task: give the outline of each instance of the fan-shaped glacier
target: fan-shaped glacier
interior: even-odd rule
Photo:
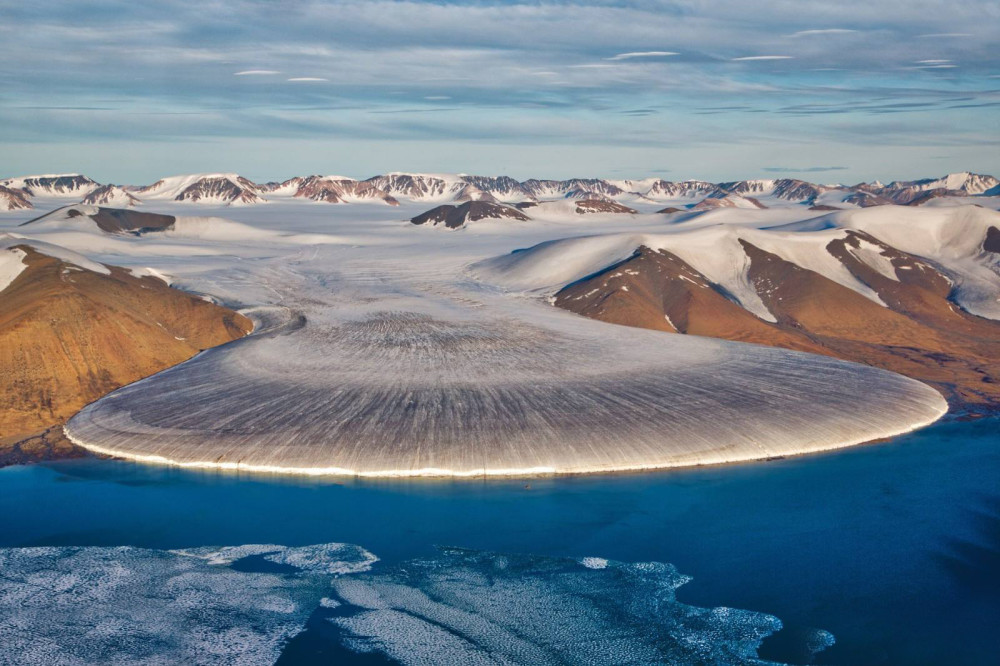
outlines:
[[[214,293],[247,303],[270,302],[274,307],[247,312],[258,320],[258,332],[111,394],[82,410],[65,428],[73,440],[92,450],[132,459],[189,466],[308,474],[472,476],[629,470],[733,462],[824,450],[897,434],[931,422],[947,409],[943,399],[930,387],[889,372],[829,358],[724,341],[656,333],[605,324],[556,310],[537,298],[514,297],[500,287],[474,280],[465,268],[471,263],[566,232],[544,225],[515,227],[488,223],[466,234],[446,236],[433,229],[402,228],[398,223],[360,221],[335,227],[338,242],[301,245],[293,252],[269,244],[265,257],[248,258],[249,241],[233,246],[244,255],[230,266],[215,258]],[[179,259],[156,264],[184,284],[207,280]],[[159,240],[137,239],[147,263]],[[291,230],[312,233],[331,229],[316,221]]]

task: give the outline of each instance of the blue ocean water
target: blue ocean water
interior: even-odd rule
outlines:
[[[377,555],[386,571],[409,560],[438,557],[437,545],[548,558],[606,558],[618,562],[666,562],[694,580],[677,589],[677,601],[703,608],[725,606],[778,616],[785,628],[764,642],[761,657],[800,662],[811,656],[804,649],[821,628],[834,634],[837,643],[814,656],[817,664],[969,664],[1000,663],[1000,495],[1000,419],[944,422],[893,441],[826,454],[753,464],[643,474],[511,481],[325,480],[193,472],[114,461],[86,460],[0,470],[0,546],[132,546],[160,549],[264,543],[298,546],[334,542],[357,544]]]

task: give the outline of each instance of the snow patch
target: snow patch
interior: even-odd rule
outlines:
[[[856,248],[851,245],[847,246],[852,255],[866,265],[885,277],[898,282],[899,280],[894,266],[890,258],[884,255],[882,247],[867,240],[862,238],[858,238],[859,246]]]
[[[0,249],[5,249],[17,245],[26,245],[41,253],[87,270],[110,276],[111,271],[104,265],[91,260],[79,253],[60,246],[17,234],[5,233],[0,232]]]
[[[22,260],[28,255],[18,248],[8,247],[0,251],[0,292],[7,288],[27,266]]]

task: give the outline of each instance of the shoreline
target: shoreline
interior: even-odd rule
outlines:
[[[922,429],[940,421],[952,412],[946,401],[944,410],[928,420],[915,423],[895,431],[879,433],[830,445],[806,449],[777,456],[748,456],[695,462],[599,467],[588,469],[559,469],[551,467],[479,469],[473,470],[450,470],[434,468],[408,470],[359,471],[336,467],[294,467],[248,464],[238,462],[178,461],[157,455],[129,454],[79,440],[64,429],[65,437],[76,446],[94,454],[119,460],[165,467],[265,476],[346,478],[365,479],[485,480],[490,479],[524,479],[641,473],[690,468],[713,467],[764,462],[827,452],[886,441]]]

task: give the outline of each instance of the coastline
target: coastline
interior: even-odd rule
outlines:
[[[677,463],[596,467],[583,469],[560,469],[552,467],[538,467],[518,469],[509,468],[462,470],[427,468],[408,470],[359,471],[336,467],[294,467],[246,464],[238,462],[178,461],[157,455],[132,454],[80,440],[64,429],[66,438],[79,447],[96,454],[126,461],[178,468],[265,475],[346,478],[467,480],[494,478],[534,478],[639,473],[677,469],[745,464],[821,453],[888,440],[919,430],[939,421],[950,412],[947,402],[942,398],[944,409],[931,418],[891,431],[875,433],[866,436],[829,445],[806,448],[778,456],[747,456]]]

